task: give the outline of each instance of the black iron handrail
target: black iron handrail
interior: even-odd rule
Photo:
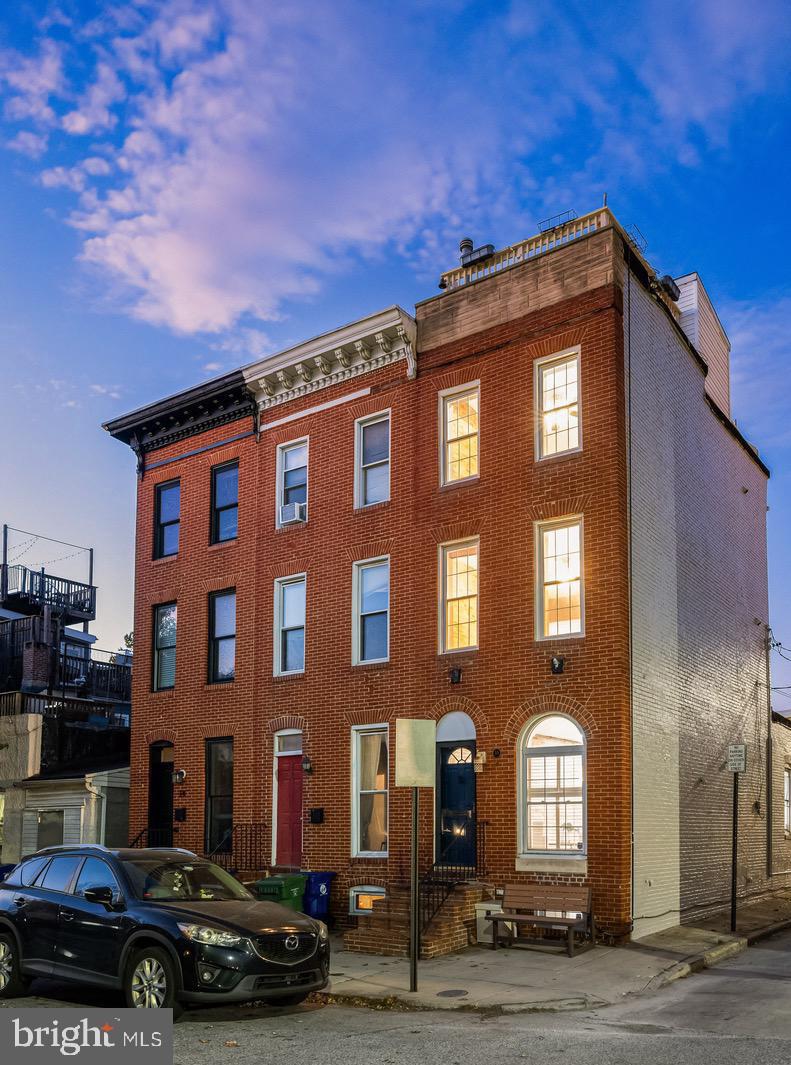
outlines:
[[[151,849],[170,848],[174,846],[173,838],[174,834],[173,828],[169,826],[165,826],[160,828],[145,827],[129,842],[128,847],[134,849],[153,848]]]
[[[231,872],[242,870],[249,871],[262,871],[269,863],[267,857],[267,824],[263,822],[238,822],[227,830],[215,848],[206,854],[209,859]]]
[[[457,885],[477,879],[485,875],[485,842],[487,822],[467,817],[428,871],[420,879],[420,927],[424,933]],[[465,849],[475,856],[472,862],[459,856]]]

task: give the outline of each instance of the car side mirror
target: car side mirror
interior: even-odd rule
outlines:
[[[84,893],[84,897],[87,902],[104,905],[108,907],[113,907],[115,896],[115,892],[113,888],[108,886],[100,886],[86,889]]]

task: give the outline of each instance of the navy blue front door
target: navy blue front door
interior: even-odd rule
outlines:
[[[440,742],[437,746],[438,769],[437,810],[436,824],[437,830],[436,860],[447,864],[474,867],[476,863],[476,834],[475,825],[476,803],[476,783],[474,769],[475,741],[458,741],[454,742]]]

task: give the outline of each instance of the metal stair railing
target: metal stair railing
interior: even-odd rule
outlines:
[[[421,932],[425,932],[456,886],[477,879],[485,874],[485,831],[487,823],[473,818],[467,818],[430,868],[421,878],[419,887],[420,915]],[[459,853],[469,847],[472,840],[473,861],[463,860]]]

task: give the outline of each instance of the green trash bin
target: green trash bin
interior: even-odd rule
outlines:
[[[302,873],[286,873],[271,876],[256,881],[253,886],[253,892],[258,899],[276,902],[297,912],[302,912],[305,887],[308,878]]]

